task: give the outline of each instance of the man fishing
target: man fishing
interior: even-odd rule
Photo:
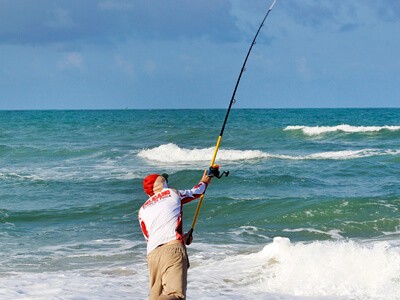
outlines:
[[[192,242],[192,238],[191,234],[183,234],[182,213],[182,206],[204,194],[208,185],[211,181],[211,177],[207,175],[207,171],[205,171],[200,182],[190,190],[177,190],[169,188],[168,183],[168,174],[151,174],[144,178],[143,183],[144,192],[150,197],[142,206],[139,211],[139,222],[144,236],[147,242],[147,262],[149,271],[150,289],[149,300],[186,299],[187,275],[187,271],[189,264],[186,250],[186,246]]]
[[[205,171],[199,184],[195,186],[190,190],[178,190],[170,189],[168,185],[167,176],[155,174],[148,175],[143,182],[143,186],[146,194],[150,197],[139,210],[139,220],[142,230],[147,242],[147,259],[150,277],[150,300],[161,299],[186,299],[186,293],[188,261],[185,245],[192,243],[192,238],[191,234],[194,229],[199,213],[207,186],[211,181],[211,177],[215,177],[219,178],[224,175],[227,176],[229,172],[219,173],[219,166],[214,164],[231,108],[235,100],[235,95],[249,56],[252,49],[255,44],[258,35],[266,19],[276,2],[276,0],[274,0],[263,19],[256,33],[246,56],[234,89],[224,121],[221,131],[216,144],[213,156],[208,173]],[[182,220],[182,205],[191,201],[200,197],[200,198],[189,234],[183,235]]]

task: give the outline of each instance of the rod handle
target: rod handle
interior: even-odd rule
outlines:
[[[186,245],[190,245],[192,243],[193,239],[193,230],[195,229],[191,228],[187,233],[184,238],[185,239],[184,241]]]

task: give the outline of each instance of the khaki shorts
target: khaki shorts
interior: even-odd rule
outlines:
[[[160,295],[167,296],[165,299],[186,299],[188,259],[185,246],[180,241],[176,240],[160,246],[149,253],[147,260],[149,270],[150,288],[149,300],[154,300],[158,299]]]

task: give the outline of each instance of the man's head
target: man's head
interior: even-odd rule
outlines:
[[[168,175],[166,174],[158,175],[160,174],[151,174],[147,176],[146,176],[143,181],[143,187],[146,194],[150,197],[159,192],[162,191],[163,188],[167,188],[168,186],[168,180],[167,182]]]

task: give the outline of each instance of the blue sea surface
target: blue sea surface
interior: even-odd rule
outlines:
[[[216,160],[223,170],[230,170],[229,176],[214,180],[207,191],[196,226],[193,244],[188,249],[191,262],[189,273],[188,299],[211,299],[217,293],[217,299],[400,299],[400,109],[232,109]],[[142,178],[150,173],[168,173],[170,186],[179,189],[187,189],[197,184],[204,170],[208,168],[226,110],[113,110],[73,111],[0,111],[0,299],[146,299],[148,289],[146,259],[146,245],[137,220],[137,214],[146,197],[142,189]],[[184,206],[184,227],[188,230],[198,203],[191,203]]]

